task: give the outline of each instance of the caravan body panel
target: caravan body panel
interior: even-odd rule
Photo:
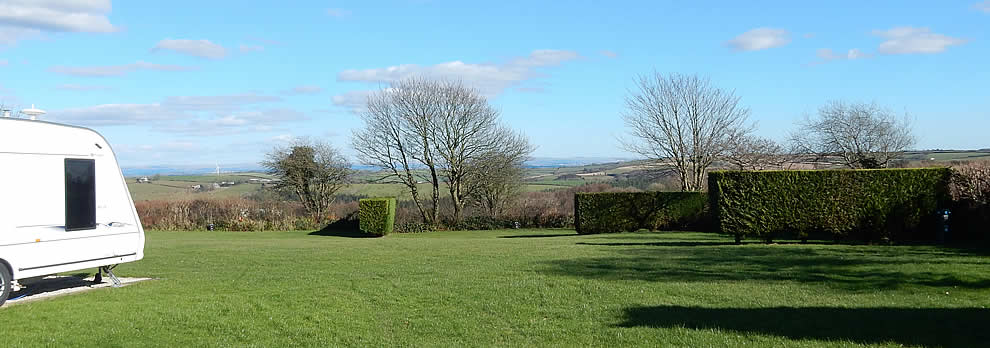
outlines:
[[[0,198],[0,259],[10,267],[14,280],[128,262],[142,259],[144,250],[144,233],[125,182],[111,147],[101,135],[89,129],[47,122],[20,119],[2,118],[0,124]],[[82,185],[69,173],[69,162],[80,163],[89,170]],[[75,218],[67,224],[67,214],[77,214],[80,208],[96,221],[81,227],[75,226]],[[79,190],[87,191],[80,197]]]

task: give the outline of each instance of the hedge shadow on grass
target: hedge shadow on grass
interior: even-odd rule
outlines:
[[[582,236],[573,232],[568,234],[542,234],[520,235],[508,235],[496,237],[499,238],[544,238],[559,237],[578,236]]]
[[[314,236],[340,237],[355,238],[374,238],[379,236],[367,234],[360,231],[358,220],[354,219],[350,217],[340,219],[328,225],[320,230],[309,233],[309,235]]]
[[[547,261],[539,271],[549,274],[608,280],[635,280],[665,282],[701,282],[724,281],[791,281],[823,284],[831,287],[853,291],[867,291],[879,289],[895,289],[903,286],[958,287],[977,289],[990,288],[989,266],[976,260],[945,260],[946,257],[967,257],[944,249],[910,250],[871,246],[813,246],[719,245],[712,242],[659,242],[655,245],[636,245],[624,248],[612,246],[602,249],[611,251],[613,256],[593,257]],[[929,264],[957,266],[943,272],[917,271],[917,264]]]
[[[693,241],[664,241],[662,242],[610,242],[606,243],[602,242],[579,242],[575,244],[579,245],[602,246],[655,246],[678,247],[718,246],[737,245],[733,242],[715,242]]]
[[[845,340],[863,344],[891,344],[951,347],[974,347],[983,346],[990,342],[990,331],[986,330],[986,323],[990,323],[990,310],[978,308],[840,308],[818,307],[726,308],[709,308],[674,306],[644,306],[624,309],[624,320],[617,327],[686,328],[704,330],[722,330],[779,336],[795,339],[807,339],[827,341]]]

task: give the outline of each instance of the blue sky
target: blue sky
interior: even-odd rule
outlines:
[[[783,141],[797,122],[829,100],[876,102],[913,118],[920,148],[990,148],[990,44],[990,1],[857,1],[801,2],[523,1],[475,2],[415,1],[290,1],[272,2],[214,1],[0,0],[0,102],[17,107],[35,105],[48,111],[46,119],[92,127],[109,138],[124,166],[253,163],[274,145],[292,137],[307,136],[329,140],[348,154],[351,129],[361,125],[356,114],[363,96],[391,80],[418,75],[459,79],[483,91],[502,112],[504,122],[530,135],[540,157],[634,157],[620,149],[616,139],[626,133],[621,118],[624,98],[638,73],[675,72],[708,76],[717,86],[735,90],[752,112],[758,134]]]

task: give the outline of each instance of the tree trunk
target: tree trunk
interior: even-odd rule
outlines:
[[[424,224],[432,224],[428,217],[419,196],[418,188],[414,179],[411,184],[407,184],[411,192],[412,198],[420,214]]]
[[[429,166],[431,174],[432,182],[432,200],[433,206],[431,212],[431,223],[436,224],[438,220],[439,216],[439,185],[438,176],[435,167],[431,164]]]

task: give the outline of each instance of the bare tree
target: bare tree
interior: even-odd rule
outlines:
[[[387,175],[383,179],[395,179],[405,185],[410,192],[424,223],[433,224],[438,220],[439,192],[439,178],[434,158],[432,142],[433,135],[432,124],[436,114],[437,96],[436,86],[429,81],[412,79],[395,82],[391,88],[384,89],[369,96],[366,111],[361,114],[365,128],[353,131],[352,144],[364,164],[378,167],[386,171]],[[430,193],[432,204],[428,206],[421,200],[418,184],[423,178],[417,173],[417,169],[426,169],[432,189]]]
[[[799,129],[792,136],[792,141],[797,152],[816,155],[819,160],[830,158],[838,158],[841,163],[850,168],[884,168],[890,165],[892,161],[902,156],[903,152],[916,142],[911,125],[907,118],[899,120],[893,112],[874,103],[847,103],[834,100],[819,108],[818,117],[814,119],[808,117],[799,125]]]
[[[470,198],[493,218],[502,214],[509,204],[521,191],[524,172],[523,164],[527,160],[534,149],[523,135],[505,136],[504,144],[499,146],[498,150],[487,153],[472,161],[469,166],[470,175],[466,178],[465,191],[470,192]]]
[[[696,191],[705,188],[708,168],[716,161],[724,157],[735,145],[738,140],[749,133],[753,128],[748,122],[749,110],[739,105],[740,98],[731,91],[718,88],[712,85],[708,79],[677,74],[663,75],[655,72],[651,75],[640,76],[636,82],[637,89],[626,98],[626,111],[622,116],[633,140],[623,140],[623,145],[627,150],[664,164],[669,164],[677,174],[683,191]]]
[[[471,164],[488,154],[506,149],[513,140],[521,137],[499,123],[499,113],[480,92],[459,82],[422,79],[409,79],[394,83],[388,88],[374,94],[369,98],[367,111],[362,116],[366,127],[354,133],[352,143],[364,163],[382,168],[388,173],[387,177],[397,179],[409,188],[426,223],[436,222],[438,217],[439,187],[441,181],[445,182],[452,200],[454,221],[460,221],[466,200],[472,193],[468,182],[473,168]],[[416,167],[426,168],[427,179],[432,185],[432,206],[428,207],[420,200],[416,183],[419,179],[415,172]]]
[[[725,159],[730,164],[740,170],[764,170],[783,167],[787,161],[787,157],[782,146],[770,139],[756,136],[746,136],[739,139],[729,151]]]
[[[329,207],[334,201],[336,192],[347,185],[347,181],[352,172],[348,162],[331,144],[305,139],[297,139],[287,146],[277,146],[267,154],[267,159],[260,163],[281,180],[274,186],[278,189],[290,191],[300,200],[305,208],[313,217],[316,222],[323,222]]]
[[[447,184],[453,205],[453,220],[457,222],[461,221],[464,207],[477,186],[470,185],[473,177],[482,181],[493,178],[484,176],[474,164],[502,156],[511,161],[527,158],[533,150],[524,135],[517,133],[499,123],[499,111],[490,105],[487,100],[478,90],[467,87],[459,82],[440,82],[440,97],[437,117],[434,120],[434,148],[442,174]]]

